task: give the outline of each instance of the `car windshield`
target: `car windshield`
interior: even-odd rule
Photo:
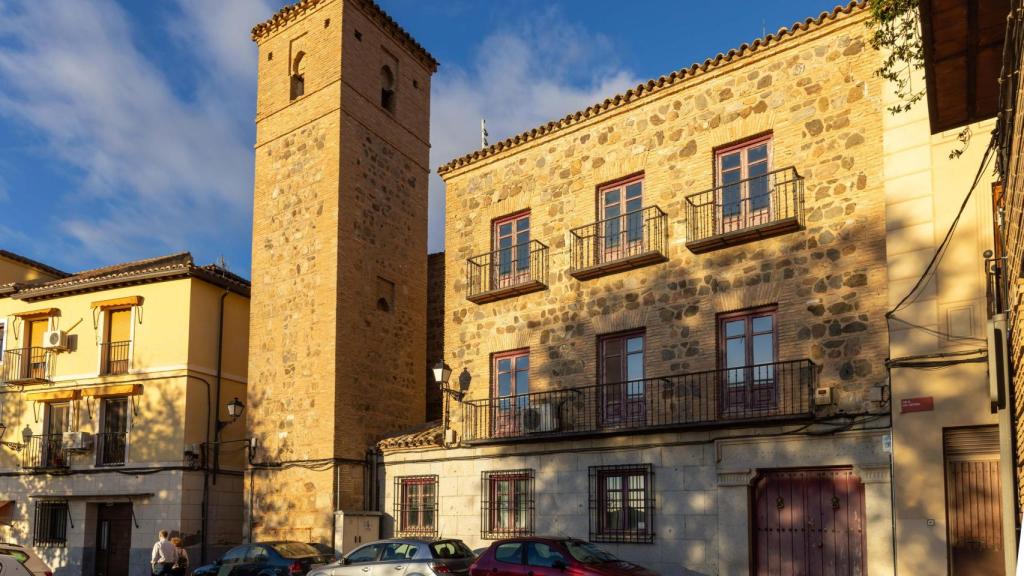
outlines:
[[[295,542],[274,544],[273,547],[282,557],[290,559],[301,558],[321,555],[318,551],[307,544]]]
[[[578,561],[584,564],[595,564],[609,562],[613,562],[618,560],[615,556],[586,541],[569,540],[565,542],[565,546],[570,554]]]
[[[430,547],[433,557],[438,559],[455,558],[459,559],[464,558],[470,558],[474,557],[474,553],[460,540],[450,540],[433,543]]]
[[[0,554],[8,555],[13,557],[22,564],[25,564],[29,557],[25,552],[19,550],[3,548],[0,548]]]

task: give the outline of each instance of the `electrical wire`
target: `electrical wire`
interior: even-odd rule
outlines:
[[[912,288],[900,301],[896,306],[885,314],[886,319],[893,318],[898,311],[904,308],[908,301],[914,302],[920,289],[928,283],[937,270],[937,265],[941,260],[961,218],[969,203],[974,191],[979,183],[992,156],[997,143],[995,133],[987,146],[983,157],[971,186],[964,198],[958,211],[942,241],[936,250],[921,276]]]

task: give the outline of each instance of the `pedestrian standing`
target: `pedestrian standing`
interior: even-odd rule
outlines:
[[[181,538],[177,537],[172,537],[171,541],[174,546],[177,558],[176,562],[171,572],[174,576],[187,576],[189,565],[189,558],[187,552],[184,548]]]
[[[157,576],[171,576],[173,568],[177,561],[177,552],[173,543],[168,540],[169,534],[167,530],[160,530],[158,541],[154,544],[151,557],[152,573]]]

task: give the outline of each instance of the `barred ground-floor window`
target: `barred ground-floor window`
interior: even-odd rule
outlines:
[[[654,538],[653,513],[653,467],[649,464],[642,465],[602,466],[590,467],[590,541],[601,542],[652,543]]]
[[[481,484],[481,500],[482,504],[481,517],[481,537],[486,538],[502,538],[512,536],[530,535],[534,533],[534,471],[530,469],[483,472]]]
[[[395,481],[395,491],[394,500],[395,506],[394,517],[397,523],[396,532],[401,535],[435,535],[437,531],[437,492],[438,476],[416,476],[414,477],[398,477]]]
[[[67,526],[69,515],[68,503],[64,501],[37,501],[35,507],[33,539],[33,545],[41,547],[64,547],[67,543]]]

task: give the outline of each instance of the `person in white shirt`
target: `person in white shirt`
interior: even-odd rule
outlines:
[[[178,559],[177,552],[173,543],[168,539],[169,535],[168,530],[161,530],[159,534],[159,540],[154,544],[151,557],[152,571],[154,575],[159,576],[170,575],[171,571]]]

